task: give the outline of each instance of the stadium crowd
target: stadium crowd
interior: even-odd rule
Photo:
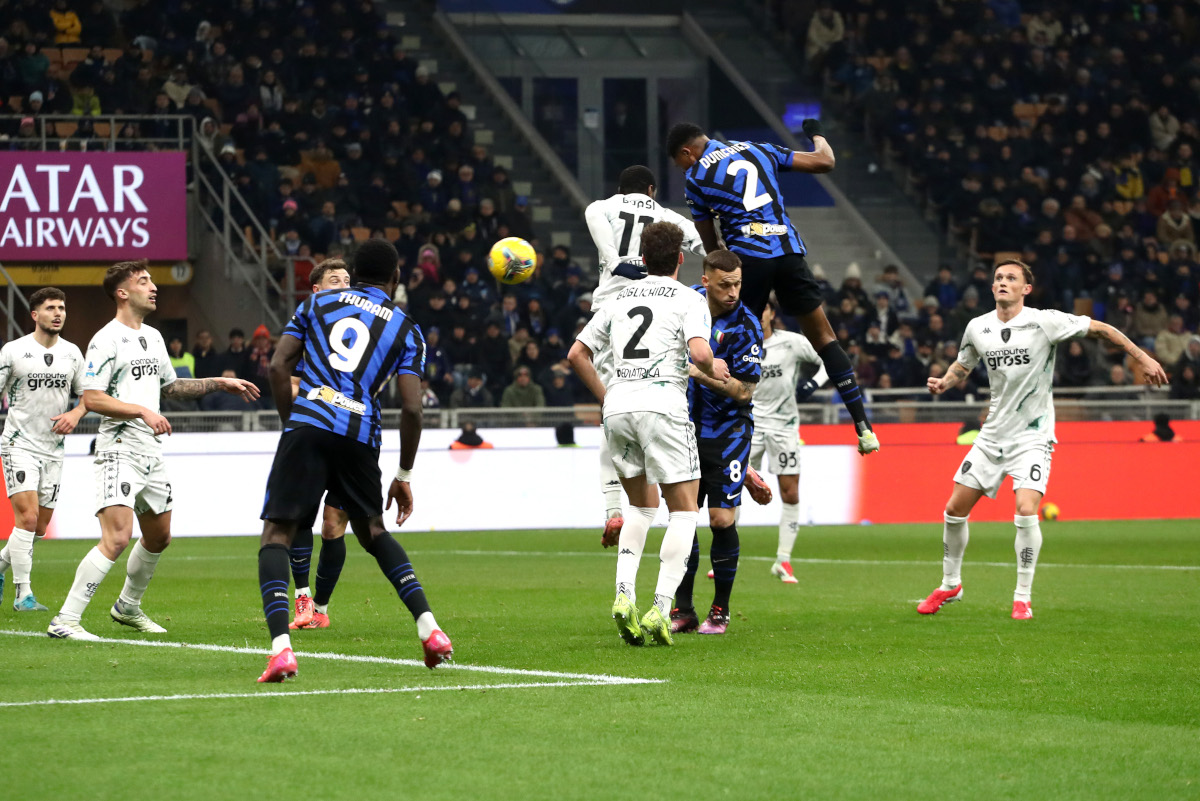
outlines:
[[[808,73],[823,77],[835,96],[844,99],[849,122],[862,127],[887,158],[902,168],[905,183],[970,254],[964,266],[941,271],[927,295],[937,300],[936,314],[944,323],[963,319],[990,299],[975,263],[991,264],[997,253],[1016,256],[1032,266],[1037,282],[1031,305],[1087,312],[1118,327],[1161,358],[1182,397],[1195,397],[1198,282],[1197,231],[1200,226],[1200,131],[1195,110],[1200,96],[1200,10],[1195,3],[1031,0],[940,1],[934,0],[848,0],[836,3],[771,3],[780,28],[804,48]],[[1065,349],[1059,375],[1065,385],[1126,383],[1124,364],[1085,345]],[[878,318],[875,297],[859,296],[859,313]],[[904,369],[880,371],[892,384],[908,375]],[[869,337],[849,326],[863,349]],[[910,317],[919,341],[922,321]],[[906,344],[904,357],[923,357]],[[925,314],[924,299],[909,315]]]

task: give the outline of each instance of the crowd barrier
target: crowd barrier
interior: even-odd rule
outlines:
[[[456,430],[425,431],[413,481],[415,510],[405,529],[417,531],[567,528],[598,529],[604,515],[598,480],[599,427],[576,428],[576,446],[559,447],[552,429],[498,429],[482,431],[492,450],[449,450]],[[805,426],[802,431],[801,524],[940,523],[943,505],[967,447],[954,444],[959,428],[953,424],[897,424],[877,426],[883,450],[865,459],[856,454],[850,426]],[[1200,463],[1200,421],[1175,422],[1179,442],[1147,443],[1140,441],[1151,425],[1140,422],[1061,422],[1047,497],[1059,506],[1063,519],[1200,518],[1200,494],[1193,488]],[[173,530],[176,536],[258,535],[262,496],[278,436],[275,432],[176,434],[166,440],[165,452],[174,494]],[[90,436],[68,436],[61,489],[50,536],[64,538],[97,538],[93,459],[87,453]],[[1008,483],[995,501],[981,502],[971,519],[1009,521],[1014,511]],[[740,525],[775,525],[779,518],[779,500],[762,508],[745,499]],[[388,431],[379,458],[386,483],[398,464],[399,434]],[[0,503],[0,538],[12,529],[10,506]],[[657,524],[666,525],[665,507]]]

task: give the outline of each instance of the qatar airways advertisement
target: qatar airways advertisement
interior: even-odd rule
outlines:
[[[178,152],[146,153],[96,153],[12,152],[0,154],[0,262],[110,261],[144,258],[160,262],[187,259],[185,154]]]

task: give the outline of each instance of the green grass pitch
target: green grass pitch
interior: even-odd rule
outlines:
[[[939,526],[803,528],[796,547],[798,586],[784,586],[768,576],[774,529],[745,529],[730,632],[726,637],[678,636],[675,648],[632,648],[621,643],[609,618],[615,554],[598,549],[599,531],[402,534],[459,664],[663,680],[652,684],[589,684],[553,677],[305,657],[306,651],[415,660],[421,656],[412,622],[370,558],[354,543],[330,609],[333,628],[295,634],[301,674],[285,685],[257,685],[266,657],[253,653],[64,642],[2,634],[3,784],[19,799],[724,799],[1200,799],[1200,538],[1195,521],[1174,522],[1046,524],[1031,622],[1009,620],[1015,573],[1011,526],[975,524],[964,570],[965,600],[927,619],[914,607],[940,580]],[[257,585],[254,539],[177,540],[160,565],[144,607],[171,631],[159,640],[259,649],[268,644]],[[46,541],[35,549],[35,589],[56,610],[90,541]],[[130,641],[156,639],[113,625],[106,614],[123,581],[123,559],[99,591],[83,623],[98,635]],[[0,614],[5,632],[44,632],[50,615],[12,612],[10,582]],[[14,706],[21,701],[199,695],[192,699]],[[651,598],[660,530],[652,531],[640,578],[641,598]],[[355,688],[393,693],[296,695]],[[698,606],[712,589],[699,577]]]

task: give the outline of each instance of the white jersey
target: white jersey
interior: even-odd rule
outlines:
[[[585,219],[598,251],[600,270],[599,284],[593,295],[593,309],[599,309],[604,301],[616,294],[626,285],[634,280],[613,274],[613,268],[621,261],[641,265],[641,233],[645,226],[657,222],[670,222],[681,228],[684,234],[683,248],[703,256],[705,251],[694,222],[673,211],[662,206],[649,196],[638,193],[614,195],[606,199],[594,201],[585,210]]]
[[[796,393],[803,364],[815,365],[818,369],[813,378],[820,386],[827,378],[823,363],[808,339],[800,334],[784,330],[776,330],[764,342],[761,377],[753,394],[755,427],[775,430],[797,427],[799,418],[796,400]]]
[[[96,333],[89,344],[83,389],[100,391],[122,402],[135,404],[159,413],[161,389],[177,380],[162,335],[148,324],[134,330],[114,319]],[[124,420],[104,417],[100,425],[96,446],[97,452],[118,451],[148,456],[161,456],[161,441],[142,419]]]
[[[53,433],[51,418],[71,409],[70,395],[82,393],[84,372],[82,355],[77,346],[60,337],[53,347],[46,349],[30,334],[5,344],[0,350],[0,394],[7,398],[9,408],[3,431],[3,447],[29,452],[48,459],[59,460],[63,458],[64,436]]]
[[[965,330],[957,362],[970,371],[982,360],[989,373],[991,393],[988,417],[977,439],[994,450],[1002,451],[1029,440],[1055,442],[1055,416],[1052,394],[1052,385],[1057,345],[1063,341],[1083,336],[1088,332],[1091,321],[1088,317],[1025,307],[1008,322],[1001,322],[995,311],[970,320]]]
[[[711,316],[705,299],[692,289],[669,277],[651,275],[637,281],[632,281],[596,314],[580,334],[579,339],[595,353],[611,348],[615,371],[608,384],[604,405],[604,416],[634,412],[655,412],[684,420],[688,419],[687,388],[689,372],[689,340],[699,338],[707,342],[711,334]]]

